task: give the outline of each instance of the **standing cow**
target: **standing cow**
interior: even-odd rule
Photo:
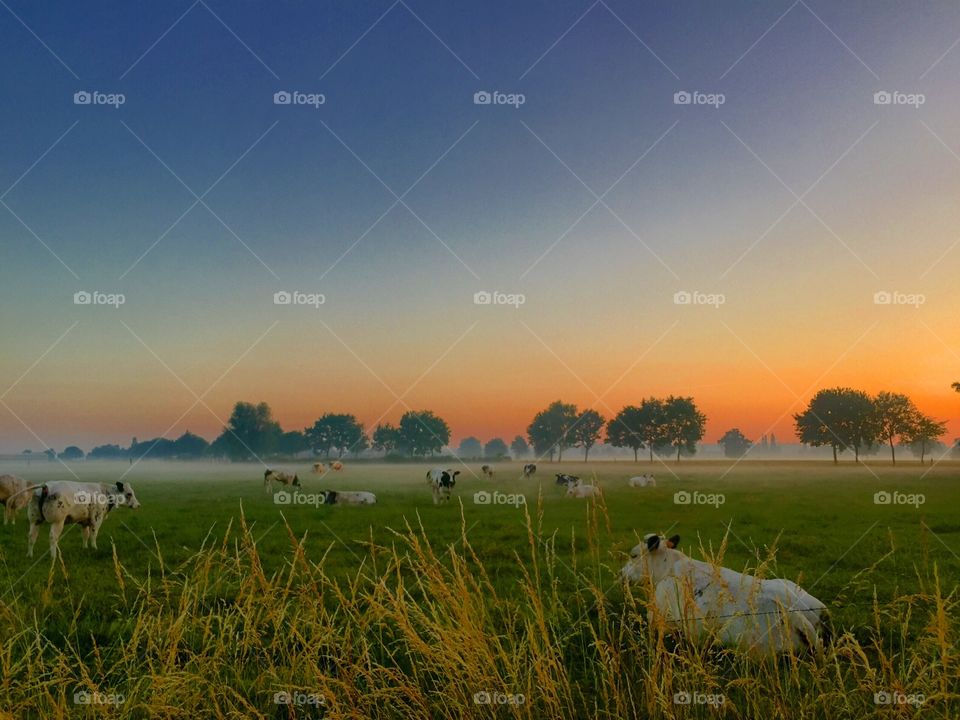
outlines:
[[[339,472],[343,470],[344,466],[342,462],[340,461],[333,461],[335,462],[331,463],[331,467],[334,471]]]
[[[481,468],[482,475],[491,480],[493,479],[494,475],[494,470],[490,465],[484,464]]]
[[[561,473],[556,473],[556,484],[568,487],[572,484],[576,484],[580,482],[579,476],[575,476],[567,474]]]
[[[321,475],[325,473],[326,469],[325,465],[321,461],[313,464],[312,468],[312,472],[315,474]]]
[[[532,463],[528,463],[523,466],[522,471],[522,478],[530,478],[535,474],[537,469],[536,464]]]
[[[426,477],[428,482],[432,488],[434,505],[449,501],[452,489],[455,485],[456,481],[456,476],[460,474],[460,471],[451,471],[450,469],[436,468],[427,472]]]
[[[45,522],[50,524],[50,556],[55,561],[58,551],[58,540],[65,524],[74,523],[83,526],[83,546],[97,548],[97,537],[101,525],[111,511],[120,504],[135,509],[140,505],[130,484],[119,481],[113,485],[107,484],[57,481],[48,483],[33,489],[27,508],[30,526],[28,537],[28,557],[32,557],[40,526]]]
[[[17,511],[27,506],[29,499],[29,486],[27,480],[11,475],[0,475],[0,504],[4,505],[4,525],[15,521]]]
[[[290,475],[290,474],[282,471],[278,471],[270,469],[266,469],[264,473],[264,487],[267,494],[272,493],[274,481],[284,486],[302,487],[297,474]]]

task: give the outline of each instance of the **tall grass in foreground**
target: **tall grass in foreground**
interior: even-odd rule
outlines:
[[[490,574],[465,530],[455,546],[433,547],[418,525],[396,535],[392,545],[353,545],[357,565],[351,577],[333,577],[325,571],[325,558],[307,558],[304,539],[289,533],[289,552],[280,570],[266,572],[254,537],[243,518],[220,537],[208,536],[200,551],[175,568],[168,566],[158,545],[156,572],[134,578],[114,554],[112,572],[101,579],[115,596],[115,612],[103,619],[101,636],[82,636],[74,623],[66,641],[54,641],[43,632],[46,608],[62,590],[69,567],[53,568],[44,601],[36,607],[0,604],[0,717],[231,718],[653,718],[808,718],[820,720],[878,717],[960,718],[960,675],[956,593],[944,594],[937,569],[918,556],[919,592],[880,604],[863,578],[850,600],[873,608],[869,627],[837,628],[835,641],[822,654],[761,660],[677,641],[647,621],[645,588],[622,588],[615,579],[624,557],[602,548],[603,507],[591,505],[586,543],[540,534],[540,512],[528,519],[527,546],[514,548],[522,579],[508,590]],[[586,547],[567,564],[554,552],[559,541]],[[123,698],[120,704],[76,703],[74,694],[91,701]],[[77,620],[83,615],[83,598],[72,598]]]

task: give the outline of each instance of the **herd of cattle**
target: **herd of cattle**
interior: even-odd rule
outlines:
[[[693,559],[678,551],[679,535],[668,539],[649,534],[633,550],[620,575],[627,582],[644,583],[652,589],[648,615],[651,622],[664,622],[669,630],[697,637],[709,637],[751,653],[817,650],[829,636],[828,618],[825,605],[789,580],[763,579]],[[132,487],[121,480],[113,484],[53,481],[34,486],[13,475],[0,475],[0,504],[4,504],[4,525],[16,520],[17,511],[26,507],[29,522],[28,557],[32,555],[41,524],[50,524],[50,556],[56,560],[59,539],[65,524],[74,523],[83,527],[83,546],[96,548],[97,535],[105,518],[116,506],[140,507]],[[436,467],[425,474],[436,504],[448,502],[460,471]],[[376,503],[376,496],[371,492],[322,490],[324,505],[367,505]],[[586,498],[600,496],[599,486],[583,484],[578,476],[556,473],[556,484],[565,487],[567,497]],[[271,493],[275,483],[283,487],[301,487],[298,475],[267,468],[264,474],[264,488]],[[631,487],[656,487],[653,475],[632,476],[626,483]],[[523,465],[521,478],[531,478],[538,472],[535,463]],[[495,469],[485,464],[481,469],[482,476],[492,480]],[[321,462],[312,466],[315,474],[326,474],[326,467]],[[344,471],[342,462],[330,463],[331,471]]]

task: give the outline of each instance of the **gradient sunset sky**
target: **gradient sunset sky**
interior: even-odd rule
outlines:
[[[937,1],[910,8],[872,2],[662,3],[606,0],[458,3],[417,0],[354,2],[195,2],[70,4],[6,0],[0,10],[0,73],[2,80],[0,163],[0,452],[101,444],[193,431],[213,439],[237,400],[268,401],[285,429],[302,428],[324,412],[353,412],[368,425],[397,420],[406,408],[431,408],[451,423],[454,437],[514,437],[550,401],[560,398],[606,415],[647,395],[692,394],[708,416],[708,443],[735,425],[753,439],[766,431],[792,442],[792,417],[818,388],[840,385],[907,392],[926,413],[951,422],[948,440],[960,435],[960,398],[949,385],[960,378],[960,86],[960,5]],[[122,308],[73,304],[77,291],[124,294]],[[323,293],[322,307],[275,305],[274,292]],[[521,307],[474,304],[474,292],[524,293]],[[274,104],[277,91],[324,94],[320,107]],[[474,104],[478,91],[524,94],[523,106]],[[122,106],[74,104],[78,91],[124,94]],[[674,104],[682,91],[724,94],[722,106]],[[680,291],[723,295],[720,307],[674,303]],[[875,104],[875,92],[922,95],[922,104]],[[875,303],[881,292],[922,295],[920,305]]]

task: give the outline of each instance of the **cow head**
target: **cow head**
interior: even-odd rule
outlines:
[[[139,508],[140,504],[136,497],[132,486],[128,483],[117,481],[116,486],[117,493],[123,498],[121,503],[133,509]]]
[[[648,577],[654,586],[670,574],[673,565],[680,553],[673,552],[680,542],[680,535],[675,535],[668,539],[664,539],[656,534],[649,534],[644,537],[644,542],[637,545],[631,550],[631,558],[624,566],[621,571],[622,578],[632,582],[646,581]]]
[[[323,497],[323,504],[336,504],[337,491],[332,491],[327,490],[320,493]]]
[[[450,472],[452,471],[446,470],[443,474],[441,478],[441,484],[445,487],[451,488],[455,486],[456,480],[456,476],[460,474],[459,470]]]

